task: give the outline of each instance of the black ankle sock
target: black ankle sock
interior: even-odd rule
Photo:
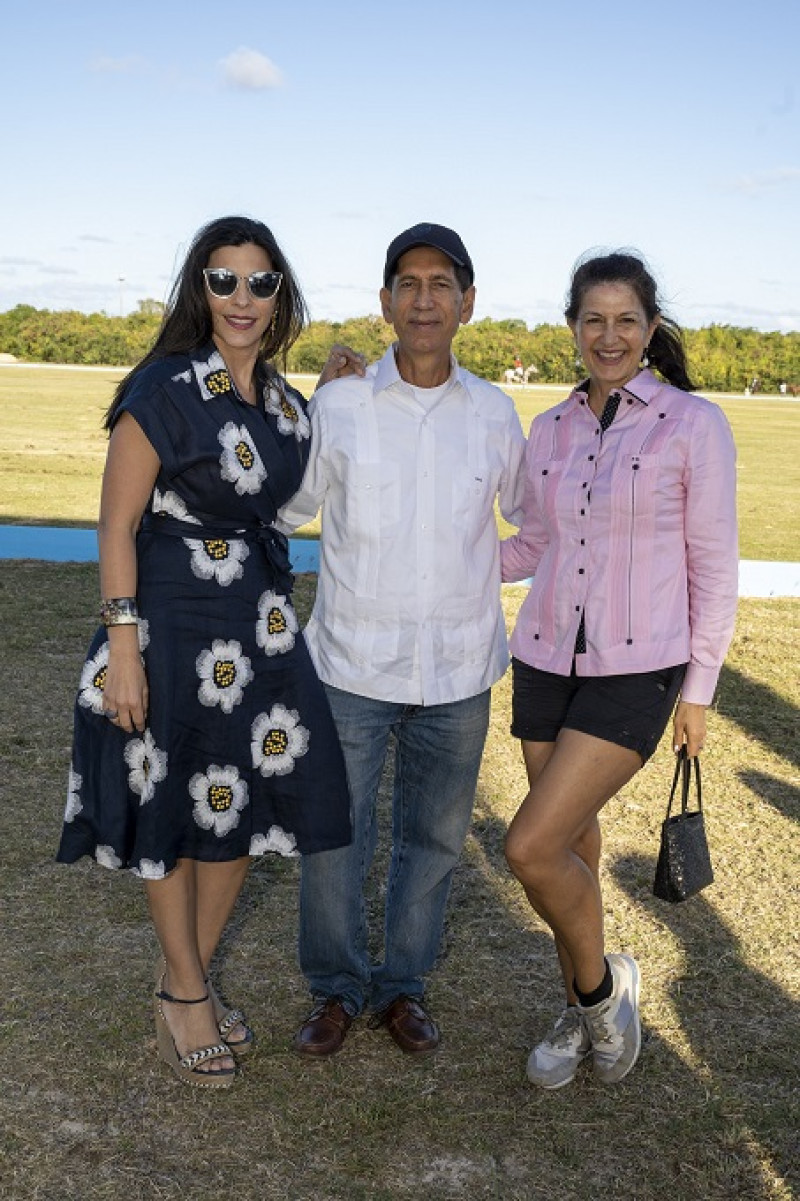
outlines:
[[[598,1004],[607,999],[611,996],[613,989],[613,978],[610,967],[606,959],[605,964],[605,975],[600,985],[594,990],[585,994],[578,989],[577,984],[573,981],[573,986],[580,1003],[582,1007],[587,1008]]]

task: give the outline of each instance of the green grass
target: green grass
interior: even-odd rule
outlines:
[[[0,569],[3,687],[0,702],[0,892],[4,961],[0,1015],[0,1196],[11,1201],[218,1201],[223,1198],[264,1201],[600,1201],[790,1201],[799,1187],[797,1059],[800,984],[798,870],[800,679],[785,666],[795,660],[799,601],[744,601],[704,756],[707,822],[717,882],[703,895],[677,907],[654,900],[650,887],[670,768],[667,745],[605,811],[604,891],[608,946],[634,953],[642,963],[645,1042],[641,1061],[623,1084],[604,1090],[584,1071],[571,1087],[550,1095],[527,1086],[523,1071],[529,1049],[554,1017],[559,993],[552,942],[503,864],[502,835],[526,788],[518,747],[508,735],[510,680],[498,683],[472,828],[454,883],[442,959],[430,982],[429,1001],[443,1028],[443,1048],[428,1062],[408,1062],[384,1033],[357,1021],[341,1054],[329,1064],[300,1062],[289,1050],[290,1034],[308,1010],[305,986],[295,961],[298,864],[273,858],[257,861],[220,949],[217,975],[225,996],[245,1007],[258,1035],[258,1045],[232,1092],[219,1097],[182,1087],[157,1059],[149,998],[156,951],[140,881],[87,863],[69,868],[53,863],[65,798],[73,697],[97,605],[97,566],[16,562]],[[300,577],[297,601],[303,619],[313,599],[313,577]],[[524,590],[504,591],[507,619],[512,623]],[[379,863],[389,854],[384,791]],[[373,915],[382,898],[378,872],[369,896]]]
[[[0,374],[0,522],[93,525],[96,520],[106,439],[100,427],[102,414],[123,371],[112,368],[101,370],[2,368]],[[796,561],[799,557],[795,500],[800,492],[800,404],[770,399],[733,399],[721,397],[719,401],[731,422],[738,448],[739,476],[740,547],[742,558]],[[533,416],[563,398],[567,390],[555,385],[511,390],[526,434]],[[307,394],[314,382],[307,376],[296,381]],[[304,532],[319,531],[314,522]],[[503,535],[511,529],[501,522]]]

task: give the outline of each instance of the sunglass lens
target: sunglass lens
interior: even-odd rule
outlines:
[[[214,296],[225,298],[232,296],[237,289],[238,278],[236,274],[224,269],[207,269],[205,275],[209,289]]]
[[[276,294],[282,277],[280,272],[257,272],[250,275],[248,279],[248,284],[251,294],[255,299],[264,300],[271,298]]]

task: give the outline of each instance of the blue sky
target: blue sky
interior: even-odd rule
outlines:
[[[545,5],[533,0],[405,0],[401,3],[241,0],[237,3],[29,0],[4,14],[0,212],[0,310],[25,302],[41,307],[128,313],[144,297],[163,299],[183,247],[199,225],[226,212],[247,212],[270,224],[300,276],[313,317],[337,319],[376,311],[385,245],[400,230],[423,219],[455,226],[477,265],[478,317],[521,317],[529,323],[560,320],[566,283],[575,258],[590,246],[637,246],[650,259],[672,314],[688,327],[717,322],[780,330],[800,329],[800,8],[799,0],[673,0],[669,5],[613,5],[601,0]]]

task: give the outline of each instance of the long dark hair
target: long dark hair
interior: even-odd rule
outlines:
[[[649,361],[670,384],[684,391],[693,391],[695,387],[690,378],[681,328],[663,313],[659,300],[656,281],[641,256],[627,249],[606,253],[589,252],[580,258],[573,271],[565,309],[565,316],[571,321],[577,321],[586,291],[595,285],[611,283],[623,283],[629,285],[637,295],[649,324],[658,316],[660,320],[651,338],[647,351]]]
[[[263,337],[259,352],[259,358],[268,374],[275,374],[270,361],[279,358],[285,368],[286,355],[308,321],[308,312],[300,287],[289,263],[270,229],[262,222],[243,216],[229,216],[212,221],[197,231],[169,294],[163,319],[154,346],[119,384],[105,416],[105,429],[112,429],[119,405],[139,372],[150,363],[173,354],[189,353],[211,340],[212,320],[206,296],[203,272],[212,253],[221,247],[253,244],[262,248],[268,255],[273,269],[282,273],[283,278],[278,292],[274,316]]]

